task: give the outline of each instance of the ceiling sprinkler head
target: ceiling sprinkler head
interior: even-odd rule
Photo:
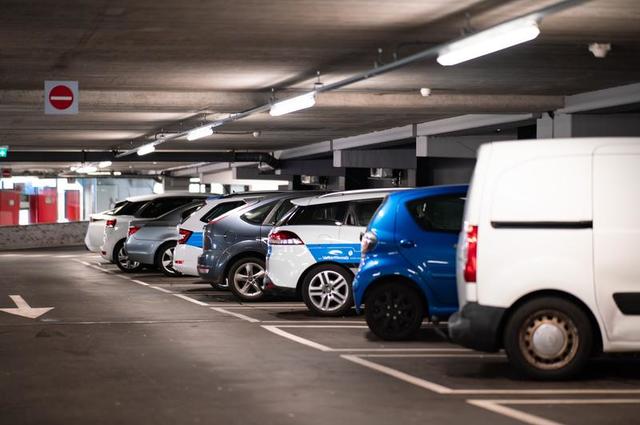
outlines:
[[[253,131],[252,134],[253,137],[256,138],[260,137],[261,135],[261,131]]]
[[[591,53],[597,58],[605,58],[610,50],[611,50],[611,44],[609,43],[594,43],[596,42],[589,44],[588,48]]]
[[[426,97],[427,97],[431,95],[431,89],[429,88],[424,87],[422,88],[421,88],[419,92],[420,92],[421,96]]]

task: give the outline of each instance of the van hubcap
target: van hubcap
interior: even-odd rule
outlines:
[[[349,295],[349,285],[345,278],[337,272],[328,270],[316,274],[310,282],[308,292],[309,298],[315,307],[322,311],[329,312],[337,310],[344,306],[348,299]]]
[[[577,352],[580,341],[577,329],[573,322],[565,315],[558,311],[542,311],[534,314],[527,319],[521,329],[520,346],[525,359],[531,364],[537,368],[549,370],[561,368],[573,360]]]

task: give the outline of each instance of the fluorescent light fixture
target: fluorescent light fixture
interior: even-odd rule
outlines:
[[[315,98],[316,94],[315,92],[311,92],[302,95],[281,101],[276,103],[271,106],[270,111],[270,116],[279,116],[314,106],[316,102]]]
[[[98,168],[106,168],[111,166],[112,165],[112,161],[102,161],[98,163]]]
[[[77,173],[83,174],[86,173],[92,173],[97,171],[97,167],[92,165],[88,165],[80,167],[79,167],[74,170]]]
[[[113,174],[114,176],[118,176],[122,175],[122,172],[118,171],[114,171]]]
[[[199,139],[210,136],[213,134],[212,126],[210,125],[209,125],[197,128],[190,131],[189,132],[187,136],[187,140],[191,141]]]
[[[198,177],[194,177],[190,178],[190,183],[200,183],[200,178]]]
[[[89,172],[86,174],[93,176],[108,176],[112,174],[108,171],[92,171],[94,172]]]
[[[139,156],[143,156],[146,155],[155,151],[155,145],[151,144],[141,146],[137,151],[137,155]]]
[[[540,30],[535,19],[528,17],[502,24],[451,43],[442,49],[439,53],[437,60],[441,65],[446,66],[454,65],[523,43],[534,39],[539,35]]]

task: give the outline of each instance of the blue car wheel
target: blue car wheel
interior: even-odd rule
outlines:
[[[410,339],[416,334],[420,327],[425,313],[425,308],[421,299],[421,295],[407,284],[396,282],[387,282],[374,287],[366,297],[365,302],[365,313],[366,321],[371,331],[377,336],[384,340],[394,341]]]

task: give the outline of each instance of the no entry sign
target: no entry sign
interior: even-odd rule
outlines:
[[[45,114],[78,114],[78,81],[45,81],[44,93],[45,109]]]

